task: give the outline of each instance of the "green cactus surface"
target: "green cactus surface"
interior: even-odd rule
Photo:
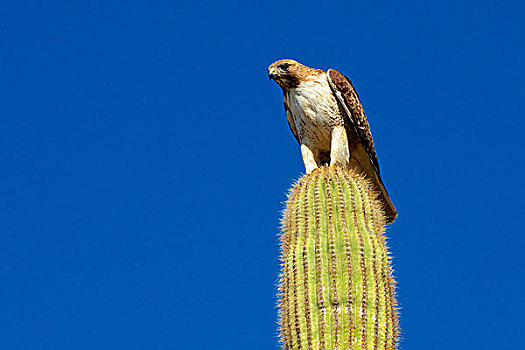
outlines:
[[[380,202],[368,181],[361,175],[351,170],[329,167],[324,167],[302,177],[291,189],[282,220],[281,250],[282,268],[279,287],[279,315],[281,340],[284,349],[324,349],[328,350],[343,349],[397,349],[398,339],[398,316],[393,273],[384,235],[385,217]]]

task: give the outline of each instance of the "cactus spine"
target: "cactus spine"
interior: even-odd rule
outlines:
[[[395,284],[384,235],[385,217],[375,193],[365,178],[351,170],[327,167],[304,176],[295,184],[289,195],[282,221],[281,252],[282,266],[279,289],[279,306],[280,336],[285,349],[324,349],[328,350],[343,349],[396,349],[398,340],[398,325],[397,306],[394,292]]]

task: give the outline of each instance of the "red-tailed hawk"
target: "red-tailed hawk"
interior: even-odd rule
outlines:
[[[362,106],[350,79],[333,69],[326,71],[307,67],[293,60],[287,59],[275,62],[268,68],[269,78],[274,80],[283,90],[285,111],[289,125],[295,137],[301,146],[301,152],[307,174],[324,164],[335,165],[342,167],[352,167],[365,174],[372,182],[379,192],[384,205],[388,223],[392,222],[397,217],[397,212],[389,197],[380,175],[379,165],[369,125]]]

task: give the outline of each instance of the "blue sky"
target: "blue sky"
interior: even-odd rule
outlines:
[[[294,58],[314,68],[336,68],[353,79],[370,121],[385,183],[399,212],[399,219],[387,229],[397,277],[404,349],[518,349],[525,341],[523,329],[524,300],[523,219],[525,60],[525,4],[518,2],[463,1],[422,3],[413,1],[343,2],[328,5],[306,2],[181,2],[168,1],[20,2],[0,5],[1,50],[0,179],[0,347],[10,349],[277,349],[276,302],[279,218],[287,188],[304,172],[299,149],[286,124],[279,87],[267,79],[267,65],[280,58]]]

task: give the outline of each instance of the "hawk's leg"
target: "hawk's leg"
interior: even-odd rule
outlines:
[[[318,152],[314,152],[311,147],[305,144],[301,144],[301,152],[306,172],[306,175],[310,173],[317,168],[318,168],[318,164],[319,156]]]
[[[349,166],[350,156],[347,134],[344,126],[337,126],[332,130],[331,139],[330,166],[336,165],[342,168]]]

